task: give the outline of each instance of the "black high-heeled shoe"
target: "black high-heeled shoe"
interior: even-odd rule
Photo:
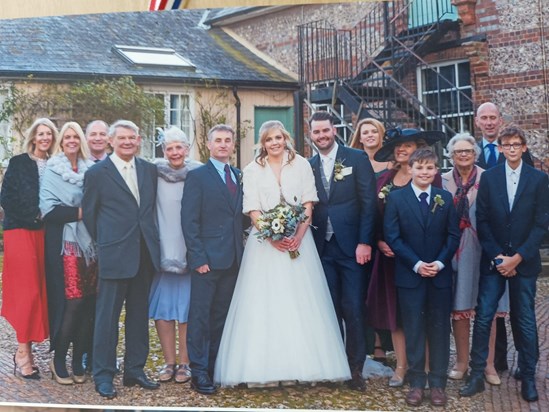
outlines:
[[[13,360],[14,364],[14,368],[13,372],[14,376],[19,376],[25,379],[29,379],[36,380],[40,379],[38,368],[37,368],[33,366],[32,368],[33,372],[29,374],[23,374],[22,369],[22,368],[26,366],[29,362],[27,362],[23,365],[19,366],[16,361],[16,356],[14,353]]]

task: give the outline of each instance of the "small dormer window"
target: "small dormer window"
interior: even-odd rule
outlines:
[[[180,55],[175,50],[168,48],[159,48],[141,47],[120,45],[116,45],[112,48],[126,60],[135,65],[150,66],[158,66],[181,67],[192,69],[196,68],[191,62]]]

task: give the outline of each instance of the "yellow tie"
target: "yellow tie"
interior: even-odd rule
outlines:
[[[136,182],[134,178],[134,174],[132,170],[133,169],[133,165],[131,163],[127,163],[123,168],[123,177],[128,187],[132,193],[136,200],[139,205],[140,198],[139,200],[139,193],[138,188]]]

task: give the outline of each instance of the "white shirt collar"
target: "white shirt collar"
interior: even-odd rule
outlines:
[[[512,169],[509,165],[507,161],[505,161],[505,166],[506,176],[510,176],[512,172],[514,172],[519,176],[520,176],[523,164],[522,159],[521,159],[519,164],[517,168],[516,169]]]
[[[332,161],[334,161],[337,154],[338,149],[338,145],[337,142],[334,142],[334,144],[332,148],[328,154],[326,155],[319,153],[322,160],[326,159],[326,158]]]
[[[430,184],[426,190],[422,190],[413,184],[413,182],[412,181],[411,186],[417,199],[419,200],[419,196],[422,192],[426,192],[428,194],[427,201],[429,204],[429,200],[431,195],[431,186]]]
[[[129,163],[134,169],[135,167],[135,157],[131,157],[133,158],[128,162],[124,160],[117,156],[115,152],[113,152],[110,157],[110,158],[119,171],[123,170],[124,166]]]

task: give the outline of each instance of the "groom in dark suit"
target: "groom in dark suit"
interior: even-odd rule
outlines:
[[[399,307],[406,340],[406,354],[408,361],[407,377],[410,384],[410,390],[406,397],[407,405],[416,406],[421,405],[426,379],[429,383],[431,404],[435,406],[444,406],[448,400],[445,392],[450,351],[450,317],[452,306],[452,272],[451,261],[459,244],[460,234],[457,216],[450,193],[431,185],[437,173],[437,156],[428,148],[417,149],[409,158],[412,176],[412,182],[401,189],[390,192],[385,210],[384,231],[386,241],[395,254],[395,283],[397,290]],[[429,347],[429,373],[425,372],[426,342]]]
[[[147,389],[157,389],[158,384],[149,380],[143,372],[149,349],[148,308],[148,296],[153,273],[158,270],[160,261],[159,240],[155,209],[157,182],[156,166],[136,157],[141,140],[138,127],[132,122],[120,119],[109,128],[109,138],[113,151],[111,156],[91,167],[86,173],[82,203],[84,224],[97,245],[99,275],[93,346],[93,373],[96,391],[102,396],[111,399],[117,395],[113,385],[113,378],[117,370],[116,357],[116,348],[118,341],[118,324],[122,306],[126,302],[125,329],[124,386],[138,385]]]
[[[366,352],[364,337],[364,309],[365,291],[367,284],[367,274],[364,265],[371,260],[375,210],[375,176],[369,160],[364,152],[337,144],[335,140],[336,132],[332,116],[326,112],[319,111],[313,114],[309,122],[311,137],[319,153],[310,160],[314,174],[319,200],[314,209],[312,224],[316,229],[313,233],[316,246],[321,259],[336,313],[342,332],[344,321],[346,349],[352,377],[348,384],[353,390],[364,391],[365,385],[362,373]]]
[[[204,394],[212,394],[216,392],[212,377],[224,325],[234,289],[243,251],[243,234],[242,189],[240,183],[240,171],[230,166],[229,162],[235,147],[235,134],[232,128],[226,125],[216,125],[209,131],[207,145],[210,152],[210,160],[204,165],[188,173],[182,200],[181,217],[182,227],[187,248],[188,263],[191,270],[191,293],[188,323],[187,342],[192,376],[191,385],[197,392]]]
[[[539,355],[535,308],[536,281],[541,270],[540,245],[547,228],[549,209],[549,180],[547,175],[526,164],[521,157],[527,149],[524,132],[519,127],[509,126],[500,131],[498,141],[500,154],[505,156],[506,162],[494,167],[482,174],[478,191],[476,212],[478,236],[482,247],[482,256],[480,266],[481,274],[471,349],[470,365],[472,370],[466,385],[460,391],[461,396],[471,396],[484,390],[484,378],[483,373],[486,363],[491,323],[497,308],[497,304],[505,289],[506,282],[509,282],[510,309],[510,319],[518,355],[518,366],[522,374],[521,393],[524,400],[531,402],[539,400],[535,382],[535,371]]]

